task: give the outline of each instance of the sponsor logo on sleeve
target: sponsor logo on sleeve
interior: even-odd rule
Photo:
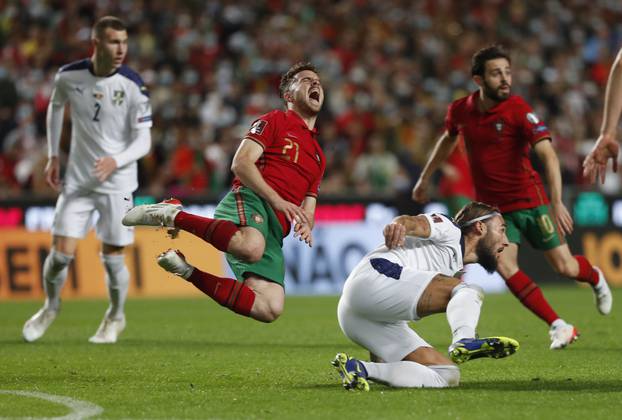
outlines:
[[[137,121],[139,122],[137,123],[149,122],[147,121],[152,121],[152,116],[150,115],[147,116],[139,117]]]
[[[267,121],[263,120],[256,120],[251,127],[250,131],[249,131],[251,134],[260,135],[262,134],[264,130],[267,125]]]
[[[531,112],[526,114],[526,118],[530,123],[534,124],[538,124],[540,121],[537,116],[533,113],[532,114]]]
[[[436,214],[432,214],[431,217],[434,223],[442,223],[443,221],[442,217]]]

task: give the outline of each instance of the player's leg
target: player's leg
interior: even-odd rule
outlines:
[[[364,347],[384,362],[366,362],[351,357],[344,353],[338,353],[332,363],[340,376],[344,387],[349,390],[369,390],[369,380],[397,387],[429,388],[430,387],[439,388],[459,385],[459,369],[446,357],[435,350],[412,330],[406,321],[387,322],[367,319],[342,298],[338,307],[338,320],[343,331],[350,339]]]
[[[283,284],[285,275],[281,231],[280,226],[274,226],[275,221],[271,219],[262,226],[258,226],[262,231],[249,226],[240,229],[246,231],[254,231],[267,241],[262,259],[252,264],[227,253],[227,260],[237,279],[220,277],[202,271],[188,264],[179,251],[169,250],[158,257],[158,264],[168,271],[178,275],[186,279],[221,305],[239,314],[264,322],[271,322],[277,319],[283,310],[284,298],[284,291]]]
[[[89,338],[89,342],[97,344],[115,343],[126,325],[126,321],[124,309],[129,287],[130,275],[125,260],[124,249],[135,241],[133,228],[122,226],[121,219],[132,206],[133,198],[131,193],[106,194],[92,193],[99,214],[99,218],[96,225],[97,236],[102,240],[102,248],[101,259],[104,267],[105,279],[109,297],[109,305],[95,334]]]
[[[568,245],[564,243],[554,248],[544,251],[546,257],[548,261],[557,273],[576,280],[590,284],[594,293],[597,308],[600,313],[605,315],[611,313],[612,303],[612,294],[605,278],[602,272],[598,267],[592,266],[584,256],[580,255],[572,255]]]
[[[483,357],[502,358],[512,354],[518,350],[519,345],[516,340],[505,337],[495,337],[477,338],[476,330],[479,319],[484,296],[483,290],[479,286],[463,282],[459,279],[438,274],[429,283],[419,299],[417,306],[417,314],[421,317],[440,312],[446,312],[447,319],[452,333],[452,342],[449,348],[449,355],[455,363],[462,363],[469,360]]]
[[[256,262],[262,257],[266,243],[252,231],[241,229],[246,226],[256,227],[267,222],[269,218],[276,217],[265,201],[246,187],[238,190],[229,192],[217,206],[214,218],[204,217],[185,212],[181,208],[181,204],[176,200],[169,200],[157,204],[137,206],[130,210],[123,219],[123,224],[127,226],[146,225],[171,227],[187,231],[211,244],[216,248],[248,262]]]
[[[60,309],[60,295],[66,279],[69,265],[74,257],[79,239],[84,237],[90,226],[91,217],[95,207],[90,199],[77,193],[69,193],[65,191],[60,194],[56,204],[52,232],[53,236],[51,249],[43,264],[42,278],[46,299],[43,307],[24,324],[23,331],[23,338],[29,342],[39,339],[55,319]]]

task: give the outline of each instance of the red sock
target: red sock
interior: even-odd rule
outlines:
[[[228,278],[222,278],[203,272],[195,267],[188,280],[194,284],[197,288],[220,304],[241,315],[249,316],[252,307],[255,300],[255,292],[241,282]]]
[[[521,303],[549,325],[559,317],[546,300],[542,293],[540,288],[523,272],[519,270],[518,272],[506,280],[506,284],[511,291],[521,302]]]
[[[233,236],[240,229],[231,221],[203,217],[180,211],[176,216],[174,222],[175,226],[192,234],[206,241],[221,251],[226,252],[230,241]]]
[[[585,257],[577,254],[574,258],[575,258],[579,265],[579,273],[575,279],[581,282],[586,282],[593,286],[596,286],[599,280],[599,276],[597,272]]]

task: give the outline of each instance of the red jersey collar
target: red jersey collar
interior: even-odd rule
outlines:
[[[287,109],[286,114],[287,118],[292,118],[298,121],[302,128],[306,129],[306,130],[311,132],[312,135],[316,136],[318,132],[317,126],[312,129],[313,130],[309,129],[306,123],[298,113],[292,110]]]
[[[469,110],[479,113],[482,113],[479,109],[477,102],[479,95],[479,90],[472,92],[472,94],[468,96],[466,104]],[[500,102],[494,106],[483,113],[493,114],[499,111],[502,106],[512,99],[514,95],[511,95],[507,100]]]

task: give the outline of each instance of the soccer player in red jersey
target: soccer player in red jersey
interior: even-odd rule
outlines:
[[[518,266],[517,256],[522,233],[532,246],[543,251],[547,260],[558,274],[592,285],[598,310],[605,315],[611,311],[612,296],[602,272],[590,264],[585,257],[572,255],[563,237],[573,231],[573,221],[562,200],[562,184],[558,159],[551,143],[551,135],[548,129],[521,97],[511,94],[512,75],[509,55],[500,46],[490,46],[477,52],[472,58],[472,76],[479,89],[467,97],[455,101],[449,106],[445,121],[446,130],[437,143],[413,191],[413,199],[420,202],[427,201],[427,190],[430,177],[448,155],[460,134],[464,137],[478,200],[499,207],[507,224],[507,235],[511,245],[500,254],[498,271],[505,280],[508,287],[524,306],[550,325],[551,349],[563,348],[574,341],[578,335],[575,328],[560,318],[546,300],[538,286]],[[543,163],[552,198],[549,202],[540,177],[530,163],[528,150],[532,147]]]
[[[272,322],[280,316],[284,307],[284,278],[285,272],[282,242],[294,224],[294,235],[311,246],[314,216],[318,191],[325,168],[325,158],[317,140],[316,119],[324,101],[324,92],[316,69],[310,63],[298,63],[290,68],[281,78],[280,93],[286,104],[286,111],[276,110],[262,116],[253,123],[233,158],[232,167],[235,177],[231,191],[218,203],[214,218],[201,217],[182,211],[179,201],[169,200],[158,204],[138,206],[129,211],[123,220],[124,225],[166,226],[191,232],[225,253],[236,279],[218,277],[201,271],[188,263],[178,250],[169,250],[158,256],[158,264],[166,270],[184,278],[220,304],[235,312],[263,322]]]

